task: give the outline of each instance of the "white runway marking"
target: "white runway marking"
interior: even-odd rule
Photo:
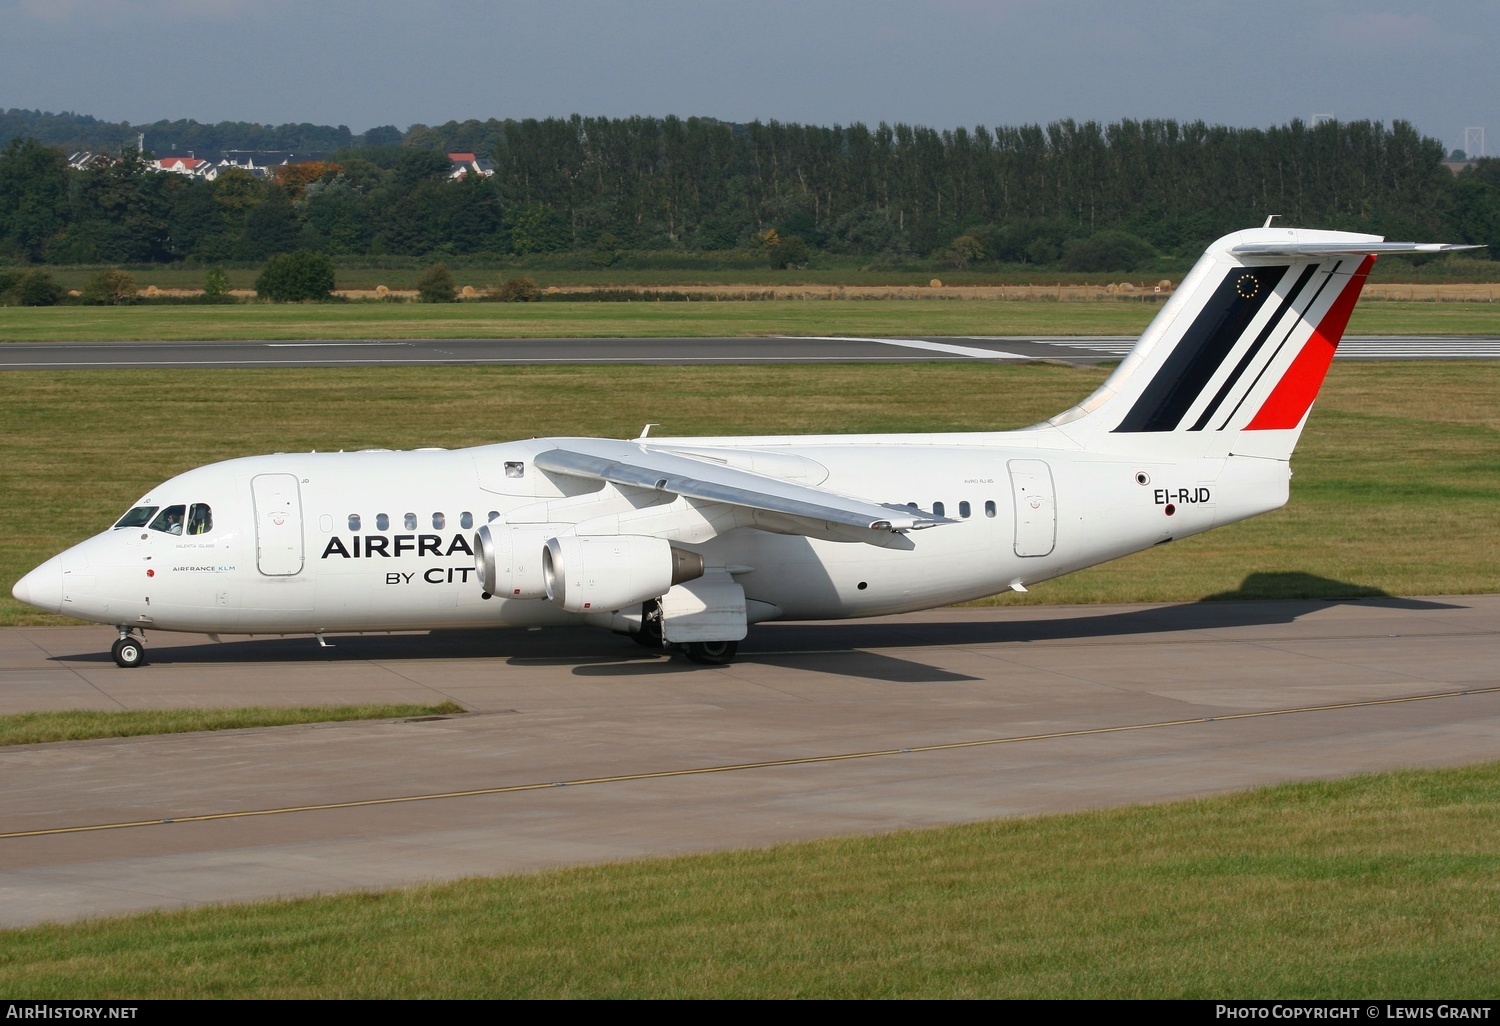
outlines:
[[[781,336],[787,338],[807,339],[817,341],[843,341],[872,343],[939,352],[982,359],[1025,360],[1029,358],[1017,354],[973,347],[961,346],[924,340],[865,337],[835,336]]]

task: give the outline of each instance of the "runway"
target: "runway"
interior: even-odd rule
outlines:
[[[875,338],[830,336],[814,338],[536,339],[413,339],[409,340],[48,343],[7,343],[0,346],[0,370],[116,369],[131,368],[212,368],[619,363],[709,364],[857,362],[904,362],[937,360],[1054,361],[1085,365],[1120,359],[1135,343],[1134,337],[951,337]],[[1338,359],[1500,359],[1500,337],[1346,337],[1337,350]]]
[[[365,888],[800,840],[1209,794],[1275,782],[1496,759],[1500,742],[1500,595],[1335,602],[1224,602],[1147,606],[945,609],[863,622],[756,626],[731,667],[701,668],[596,631],[563,630],[337,637],[329,650],[307,638],[228,640],[150,635],[151,665],[128,672],[112,665],[105,627],[0,630],[0,711],[455,700],[471,712],[440,720],[323,725],[0,748],[0,925],[8,926],[168,907]]]

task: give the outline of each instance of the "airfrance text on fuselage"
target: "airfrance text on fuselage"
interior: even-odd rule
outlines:
[[[390,536],[381,535],[353,536],[346,542],[338,536],[330,538],[320,558],[326,559],[332,556],[351,558],[397,557],[408,554],[419,556],[449,556],[460,553],[473,557],[473,551],[463,534],[453,535],[445,550],[442,536],[434,534],[399,534]]]

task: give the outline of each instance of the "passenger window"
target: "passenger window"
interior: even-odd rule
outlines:
[[[186,509],[185,505],[178,504],[164,508],[150,524],[150,529],[173,535],[181,535],[183,531],[183,521]]]
[[[933,511],[934,515],[941,517],[945,516],[945,504],[939,501],[933,503]]]
[[[969,502],[965,500],[960,502],[959,507],[959,514],[961,518],[968,519],[971,515],[971,507]]]
[[[472,513],[468,511],[463,511],[460,516],[460,524],[461,528],[466,530],[472,528],[473,524],[473,517]]]
[[[202,535],[212,530],[212,518],[210,505],[202,503],[193,503],[190,508],[187,524],[187,534],[192,535]]]
[[[504,466],[505,472],[505,476],[508,478],[518,479],[524,477],[524,463],[519,461],[507,461]]]
[[[414,513],[409,512],[404,515],[403,521],[405,529],[409,531],[416,530],[418,521]]]
[[[996,503],[992,500],[987,500],[985,503],[985,515],[989,518],[994,518],[996,515]]]
[[[494,510],[488,511],[487,520],[492,521],[496,520],[500,517],[500,513]]]
[[[433,512],[431,520],[433,529],[437,530],[441,530],[445,528],[446,520],[445,514],[441,512]]]
[[[378,513],[376,517],[376,529],[382,532],[389,530],[390,523],[390,519],[388,515],[384,513]]]
[[[348,515],[348,530],[351,532],[359,532],[361,528],[361,518],[359,514],[354,513]]]
[[[149,522],[159,507],[153,506],[143,506],[133,508],[116,523],[115,528],[132,528],[144,526]]]

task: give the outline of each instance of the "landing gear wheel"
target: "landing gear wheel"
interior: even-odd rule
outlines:
[[[133,637],[119,638],[113,645],[111,651],[112,656],[117,665],[123,668],[132,668],[145,664],[145,652],[143,644],[137,639]]]
[[[694,662],[706,665],[727,665],[733,660],[737,652],[738,641],[714,641],[712,642],[693,642],[684,644],[683,649],[688,659]]]

